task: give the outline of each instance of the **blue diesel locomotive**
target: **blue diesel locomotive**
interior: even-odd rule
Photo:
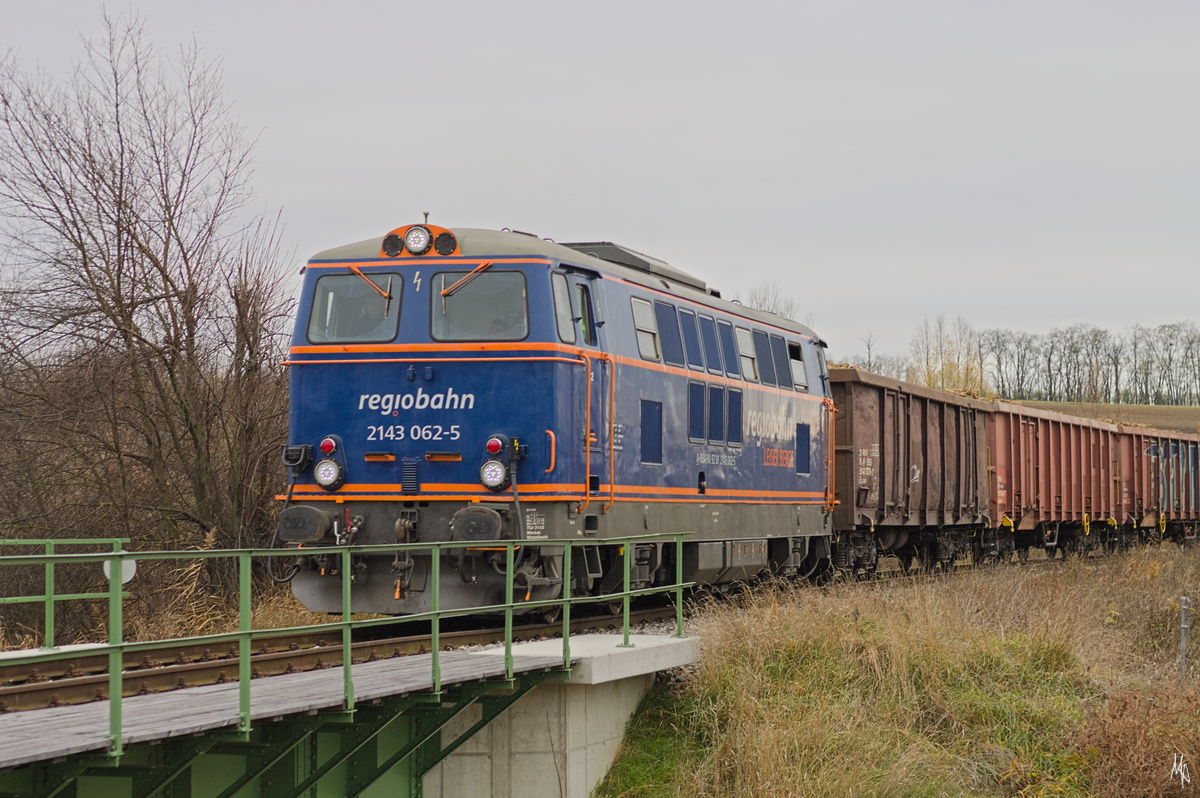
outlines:
[[[561,549],[537,546],[538,539],[589,540],[571,575],[573,596],[620,591],[623,570],[614,536],[688,532],[682,555],[685,579],[720,587],[765,572],[803,575],[829,562],[832,527],[832,405],[823,343],[805,326],[724,300],[702,282],[660,261],[608,242],[560,244],[516,231],[445,229],[425,223],[400,227],[384,236],[321,252],[308,262],[290,356],[290,432],[284,458],[291,475],[277,538],[297,555],[290,574],[294,593],[312,611],[341,611],[341,588],[335,559],[321,554],[322,545],[470,541],[479,545],[442,554],[440,594],[443,609],[502,603],[506,562],[500,541],[519,540],[514,578],[532,600],[556,598],[562,589]],[[351,598],[355,612],[406,614],[431,609],[429,556],[358,556]],[[633,588],[673,581],[675,546],[647,542],[633,552]]]

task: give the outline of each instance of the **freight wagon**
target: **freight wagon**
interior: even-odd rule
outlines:
[[[1200,436],[1121,426],[918,387],[853,369],[831,369],[830,376],[836,409],[836,492],[834,564],[846,571],[873,572],[880,555],[896,556],[905,568],[915,565],[948,567],[960,560],[1001,561],[1044,547],[1048,555],[1127,547],[1136,541],[1195,541],[1200,512]]]

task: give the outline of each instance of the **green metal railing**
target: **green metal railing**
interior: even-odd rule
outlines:
[[[44,566],[45,590],[43,595],[0,597],[0,605],[45,602],[45,647],[10,654],[7,662],[35,664],[70,658],[76,653],[56,646],[54,632],[54,607],[57,601],[107,599],[109,611],[108,643],[95,645],[93,652],[108,654],[110,756],[122,755],[122,720],[123,662],[125,654],[178,643],[238,643],[239,719],[238,731],[245,733],[251,729],[251,639],[281,637],[302,632],[341,630],[344,710],[353,712],[355,705],[351,647],[353,629],[395,624],[395,617],[354,620],[351,616],[354,556],[372,554],[431,553],[431,611],[403,616],[407,620],[428,620],[431,624],[431,664],[432,692],[441,694],[440,627],[444,618],[480,614],[504,614],[504,651],[505,679],[513,680],[513,611],[561,608],[563,667],[569,670],[571,658],[569,637],[572,607],[588,603],[622,602],[623,647],[630,646],[629,614],[631,598],[658,593],[675,593],[676,635],[683,637],[683,590],[691,586],[682,579],[683,535],[646,535],[602,540],[514,540],[493,542],[491,547],[505,549],[505,603],[443,611],[440,605],[441,561],[446,550],[478,548],[478,542],[439,542],[377,545],[330,546],[304,550],[252,549],[193,551],[124,551],[128,539],[0,540],[0,544],[44,547],[42,555],[0,555],[0,566]],[[124,599],[132,595],[121,588],[125,561],[170,561],[237,558],[239,584],[238,631],[164,640],[129,642],[124,639],[123,622]],[[340,556],[342,620],[301,627],[252,629],[252,576],[254,559],[315,554]],[[555,599],[514,602],[515,554],[521,546],[563,550],[562,595]],[[623,591],[598,596],[571,595],[572,550],[578,546],[619,545],[623,568]],[[631,590],[632,551],[636,545],[650,543],[675,544],[675,583],[669,585]],[[108,563],[110,587],[106,592],[67,594],[55,593],[55,568],[79,563]],[[61,553],[56,547],[63,546],[112,546],[111,553]]]

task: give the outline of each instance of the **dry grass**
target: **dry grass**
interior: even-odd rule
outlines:
[[[143,563],[136,578],[129,586],[131,596],[125,601],[123,615],[124,636],[127,641],[167,640],[238,631],[239,623],[236,591],[231,596],[213,586],[213,579],[201,559],[177,566],[171,563]],[[262,578],[255,586],[251,623],[253,630],[308,626],[328,622],[331,616],[310,612],[293,596],[288,586],[275,585]],[[107,642],[108,605],[104,599],[87,601],[59,602],[57,644]],[[0,614],[0,651],[40,647],[44,643],[43,605],[26,604],[19,611]],[[77,588],[94,592],[106,590],[106,586],[101,583]],[[355,614],[354,619],[381,617]],[[43,590],[39,583],[31,592]]]
[[[1167,795],[1173,755],[1184,752],[1194,771],[1200,764],[1200,697],[1195,688],[1200,646],[1192,639],[1191,690],[1178,689],[1178,596],[1198,593],[1200,564],[1197,554],[1166,547],[1102,561],[1075,561],[1055,570],[1005,567],[925,583],[891,582],[821,588],[780,586],[754,591],[736,602],[712,603],[696,620],[704,649],[698,669],[681,692],[657,695],[631,735],[630,747],[671,744],[672,766],[643,772],[617,766],[599,795],[723,796],[802,795]]]

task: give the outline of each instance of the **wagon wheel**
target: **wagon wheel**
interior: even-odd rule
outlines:
[[[924,572],[928,570],[927,558],[921,556],[919,547],[915,546],[908,546],[895,553],[903,574],[906,576]]]
[[[990,549],[986,549],[981,545],[975,545],[973,552],[974,558],[977,564],[983,566],[997,566],[1004,561],[1004,554],[998,547],[994,550]]]
[[[604,602],[600,606],[601,610],[606,614],[610,616],[619,616],[623,615],[623,602],[620,600]]]
[[[877,561],[867,566],[855,570],[854,577],[856,581],[871,581],[876,577],[877,571]]]

